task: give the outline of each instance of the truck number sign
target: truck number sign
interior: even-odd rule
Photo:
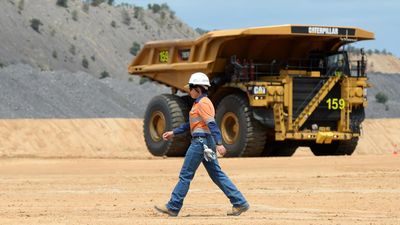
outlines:
[[[159,61],[162,63],[167,63],[169,59],[169,54],[168,50],[163,50],[159,52]]]

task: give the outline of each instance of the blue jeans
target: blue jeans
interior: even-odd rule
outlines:
[[[191,144],[186,154],[184,162],[179,176],[179,180],[172,193],[171,198],[167,205],[168,209],[178,212],[181,210],[185,196],[186,196],[189,189],[190,184],[194,176],[196,171],[200,164],[202,162],[206,169],[213,182],[220,188],[229,199],[231,203],[234,207],[248,205],[248,204],[245,198],[228,177],[221,169],[217,160],[206,161],[203,156],[203,145],[200,140],[201,139],[207,146],[215,151],[216,147],[213,139],[210,135],[206,137],[200,137],[192,138]]]

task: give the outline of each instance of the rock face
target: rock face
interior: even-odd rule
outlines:
[[[90,6],[84,7],[83,1],[77,0],[67,0],[67,7],[56,6],[56,0],[41,0],[37,1],[21,0],[1,0],[0,5],[0,25],[1,29],[0,38],[0,66],[19,63],[27,64],[45,70],[52,70],[85,71],[97,77],[104,71],[108,72],[111,77],[127,78],[127,66],[134,57],[130,52],[134,42],[141,46],[148,41],[166,39],[194,38],[198,36],[197,32],[179,20],[166,5],[157,11],[131,6],[111,6],[105,3],[96,7]]]

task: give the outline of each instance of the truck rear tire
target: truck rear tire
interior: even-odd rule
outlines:
[[[317,144],[313,143],[310,147],[311,150],[315,156],[319,156],[340,155],[352,155],[358,143],[358,137],[345,141],[337,141],[330,144]]]
[[[260,156],[263,151],[266,139],[266,129],[256,120],[253,117],[252,109],[249,105],[247,97],[242,95],[233,94],[227,96],[222,99],[217,108],[216,119],[217,123],[219,124],[224,145],[227,149],[226,157],[237,157],[241,156],[254,157]]]
[[[145,142],[150,153],[156,156],[184,156],[187,149],[190,143],[189,135],[181,134],[183,135],[176,136],[170,141],[164,141],[161,135],[165,132],[173,129],[188,121],[188,107],[180,97],[169,94],[162,94],[164,95],[155,96],[150,102],[146,110],[143,127]]]

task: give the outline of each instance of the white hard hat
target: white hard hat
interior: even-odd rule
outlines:
[[[188,85],[184,86],[187,87],[191,84],[194,85],[199,85],[207,87],[211,86],[209,80],[208,76],[205,74],[201,72],[197,72],[192,74],[189,80]]]

